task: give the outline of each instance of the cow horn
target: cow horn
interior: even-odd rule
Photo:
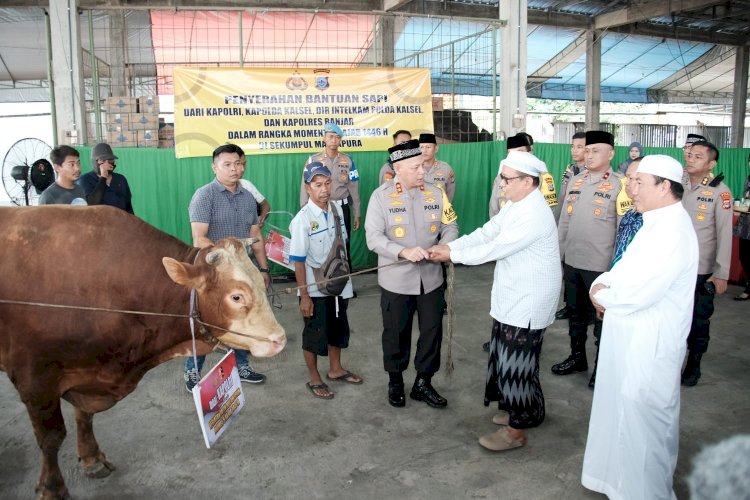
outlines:
[[[205,259],[207,264],[214,266],[216,266],[219,262],[221,258],[220,252],[216,251],[212,251],[207,254]]]
[[[259,239],[254,237],[250,237],[248,238],[244,238],[240,239],[243,245],[247,248],[251,246],[251,245],[256,242],[260,240]]]

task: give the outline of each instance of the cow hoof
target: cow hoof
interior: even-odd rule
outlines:
[[[92,478],[103,478],[109,476],[111,472],[117,468],[114,465],[106,460],[102,459],[103,460],[98,460],[88,465],[82,464],[83,471],[87,477]]]

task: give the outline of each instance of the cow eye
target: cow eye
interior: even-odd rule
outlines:
[[[232,301],[236,302],[240,302],[241,298],[241,295],[237,294],[232,294],[231,297]]]

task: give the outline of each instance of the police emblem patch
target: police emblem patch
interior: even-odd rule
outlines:
[[[343,174],[339,176],[339,181],[343,183],[347,181],[348,177],[348,175],[347,174]]]
[[[704,221],[706,217],[704,213],[700,212],[699,211],[696,215],[696,220],[700,221]]]
[[[598,217],[601,216],[602,210],[602,209],[598,207],[594,209],[594,216]]]
[[[395,229],[394,227],[393,233],[396,238],[403,238],[406,234],[406,232],[404,228],[402,227],[396,227]]]
[[[434,212],[431,213],[430,212],[428,216],[430,220],[438,220],[438,214]]]
[[[732,201],[731,194],[728,192],[724,192],[720,194],[720,196],[722,200],[722,208],[727,210],[731,208],[732,206]]]
[[[698,205],[698,209],[701,210],[707,210],[708,208],[707,204],[703,203],[702,203]]]
[[[430,227],[430,231],[431,233],[435,233],[437,230],[437,226],[434,224],[433,223]]]
[[[312,231],[315,231],[319,229],[319,225],[317,221],[311,221],[310,225]]]
[[[394,222],[398,224],[402,223],[403,219],[403,217],[399,215],[398,215],[394,218]]]
[[[566,210],[567,214],[572,214],[574,210],[572,204],[568,204],[568,205]]]

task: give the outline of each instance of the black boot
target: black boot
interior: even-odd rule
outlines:
[[[555,319],[568,319],[570,316],[570,311],[567,305],[566,305],[555,313]]]
[[[690,351],[688,352],[687,361],[681,377],[681,381],[682,385],[691,387],[696,385],[701,376],[700,364],[703,353],[694,353]]]
[[[585,340],[578,340],[578,338],[571,338],[571,355],[563,361],[552,366],[551,369],[552,373],[558,375],[567,375],[576,372],[588,371],[588,367],[585,349]]]
[[[597,345],[597,347],[596,356],[594,366],[592,373],[592,374],[588,383],[588,387],[592,389],[595,387],[596,376],[598,364],[599,349]]]
[[[438,394],[432,386],[430,379],[426,375],[419,374],[416,379],[410,393],[411,398],[418,401],[423,401],[433,408],[443,408],[447,406],[447,400]]]
[[[398,407],[405,407],[405,392],[402,374],[399,372],[394,373],[389,371],[389,376],[390,378],[388,388],[388,401],[391,406]]]

